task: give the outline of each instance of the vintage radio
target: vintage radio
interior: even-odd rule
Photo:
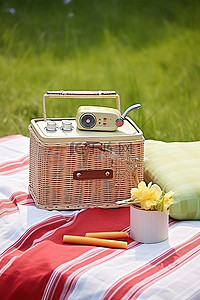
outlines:
[[[109,208],[119,206],[114,202],[129,198],[131,188],[136,186],[137,182],[143,179],[143,170],[144,140],[142,132],[132,120],[126,116],[133,109],[140,108],[140,104],[136,104],[130,107],[121,115],[120,110],[120,96],[113,91],[51,91],[44,94],[43,99],[43,118],[31,120],[29,127],[30,133],[30,160],[29,183],[29,191],[35,202],[38,207],[51,210],[56,209],[60,210],[77,209],[97,207]],[[115,99],[117,108],[112,108],[93,106],[83,106],[79,107],[75,118],[55,118],[51,119],[46,117],[46,98],[70,98],[71,100],[75,98],[88,99],[92,100],[96,98],[105,99],[111,98]]]

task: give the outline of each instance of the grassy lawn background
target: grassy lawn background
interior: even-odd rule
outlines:
[[[122,112],[131,104],[142,103],[142,109],[129,113],[131,117],[143,131],[146,139],[158,139],[166,141],[189,141],[200,140],[199,120],[200,96],[200,1],[168,0],[74,0],[69,1],[38,0],[10,0],[0,2],[0,136],[15,134],[29,135],[28,126],[32,118],[42,117],[42,95],[49,90],[114,90],[121,96]],[[50,100],[47,105],[48,115],[58,117],[75,116],[77,107],[84,103],[76,100]],[[98,101],[91,101],[84,104],[99,104]],[[104,105],[115,105],[108,101]]]

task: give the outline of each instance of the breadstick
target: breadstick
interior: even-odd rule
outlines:
[[[86,233],[85,236],[88,237],[100,238],[109,239],[125,239],[129,237],[128,233],[126,231],[124,232],[98,232]]]
[[[104,247],[119,248],[123,248],[123,249],[127,248],[127,243],[128,242],[103,239],[89,237],[79,236],[68,235],[64,235],[63,238],[63,242],[66,243],[80,244],[87,245],[91,245]]]

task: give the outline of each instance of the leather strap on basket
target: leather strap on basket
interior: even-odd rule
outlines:
[[[102,146],[104,145],[100,142],[87,141],[78,146],[82,149],[79,153],[83,155],[85,160],[87,161],[90,149],[92,150],[97,149],[102,152],[106,154],[107,153],[112,161],[115,161],[124,166],[126,170],[126,173],[133,177],[135,187],[137,187],[139,183],[138,172],[138,160],[140,159],[136,158],[132,159],[132,163],[123,159],[121,159],[121,157],[111,150]],[[100,179],[100,178],[104,179],[113,178],[113,171],[110,169],[106,169],[104,170],[83,170],[75,171],[73,174],[73,179],[79,180],[90,179]]]
[[[83,180],[100,179],[109,179],[113,178],[113,170],[111,169],[104,169],[98,170],[98,169],[96,170],[80,170],[73,172],[73,179],[78,180]]]

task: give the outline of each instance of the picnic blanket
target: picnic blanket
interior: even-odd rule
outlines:
[[[63,234],[83,235],[87,232],[96,231],[130,231],[129,208],[105,209],[98,208],[72,211],[49,211],[37,208],[28,192],[29,142],[29,138],[19,135],[0,138],[0,299],[70,299],[74,300],[79,299],[105,299],[167,299],[200,299],[200,221],[179,221],[170,219],[169,228],[169,239],[160,243],[152,244],[143,244],[128,238],[128,249],[116,249],[83,245],[63,244]]]

